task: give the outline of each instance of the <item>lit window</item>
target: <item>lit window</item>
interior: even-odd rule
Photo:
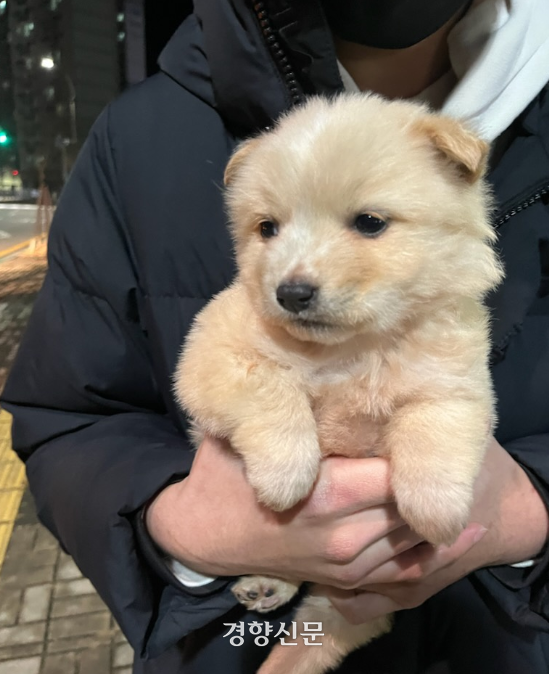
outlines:
[[[125,39],[126,35],[124,31],[120,31],[122,32],[119,32],[117,38],[119,42],[123,41]]]
[[[53,12],[55,12],[61,2],[61,0],[50,0],[50,10]]]
[[[117,14],[117,21],[120,23],[124,21],[125,16],[123,12],[121,12]]]
[[[21,31],[24,37],[29,37],[34,29],[36,25],[32,22],[28,22],[28,23],[23,24],[22,29]]]
[[[0,0],[0,15],[2,15],[4,14],[6,10],[7,2],[6,0]]]
[[[55,96],[55,89],[53,86],[49,86],[44,90],[44,94],[45,98],[49,101],[53,100]]]

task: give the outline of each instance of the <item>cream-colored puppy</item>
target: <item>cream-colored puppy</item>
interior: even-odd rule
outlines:
[[[357,457],[384,456],[390,460],[393,492],[401,515],[417,533],[434,545],[453,542],[468,522],[474,484],[484,453],[488,429],[494,422],[494,404],[488,367],[489,325],[483,297],[503,276],[492,246],[495,236],[489,224],[490,201],[483,178],[488,146],[458,122],[429,112],[425,107],[405,102],[389,102],[372,95],[345,95],[332,100],[316,98],[284,117],[273,130],[240,145],[226,169],[227,198],[239,269],[236,281],[212,300],[198,316],[186,342],[176,374],[176,395],[200,431],[228,439],[245,463],[248,478],[261,502],[278,511],[289,509],[311,492],[323,456],[333,454]],[[360,626],[349,626],[317,588],[300,608],[296,621],[323,622],[323,647],[276,647],[261,669],[261,674],[319,674],[337,665],[348,652],[390,629],[388,617]],[[251,609],[269,611],[292,598],[298,586],[271,578],[243,577],[232,590]]]

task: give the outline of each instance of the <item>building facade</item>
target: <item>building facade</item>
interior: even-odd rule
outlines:
[[[18,174],[19,165],[18,158],[14,112],[14,88],[11,65],[10,47],[8,39],[9,33],[7,5],[7,0],[0,0],[0,195],[13,184],[13,174]]]
[[[126,19],[125,6],[116,0],[7,0],[7,8],[16,127],[19,155],[19,169],[25,186],[37,186],[44,180],[53,192],[59,192],[70,171],[72,164],[94,121],[106,105],[117,96],[126,83],[126,63],[130,42],[124,26]],[[140,0],[132,0],[131,4],[139,6]]]

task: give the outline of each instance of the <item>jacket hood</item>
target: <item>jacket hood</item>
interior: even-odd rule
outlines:
[[[292,104],[299,103],[307,93],[334,93],[343,88],[337,65],[337,60],[331,36],[318,0],[195,0],[194,13],[178,29],[162,53],[159,62],[161,69],[195,95],[216,108],[234,133],[244,135],[267,126]]]

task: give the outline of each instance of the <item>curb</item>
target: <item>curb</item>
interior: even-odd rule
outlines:
[[[0,252],[0,263],[6,258],[17,252],[26,248],[30,246],[32,241],[33,241],[34,237],[31,238],[13,246]]]

